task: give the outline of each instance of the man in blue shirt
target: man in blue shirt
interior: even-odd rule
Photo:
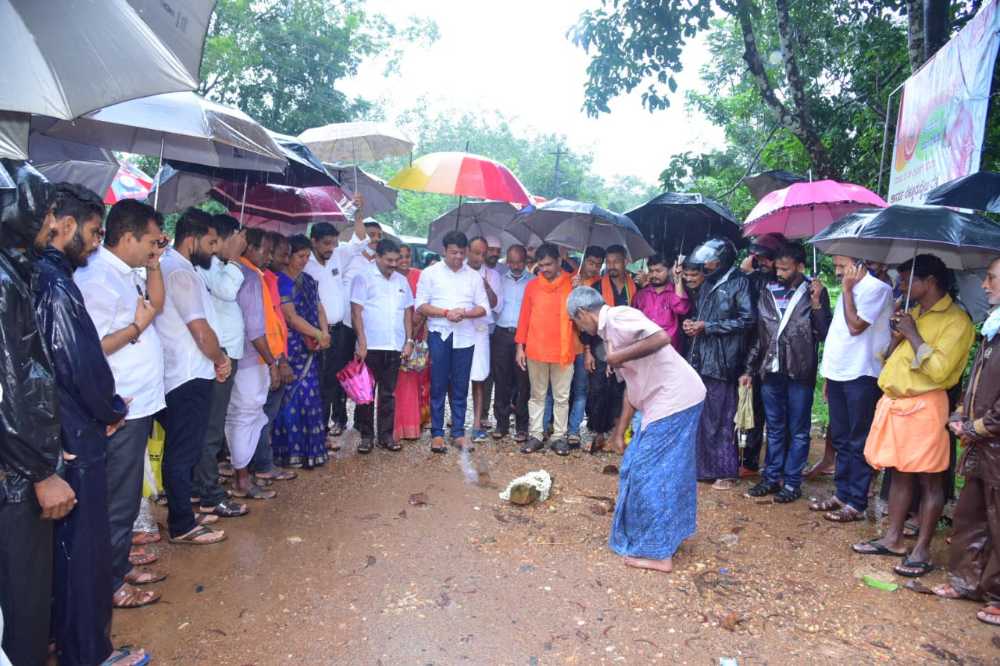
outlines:
[[[531,395],[527,371],[520,368],[515,361],[516,346],[514,339],[518,325],[525,288],[534,276],[526,269],[527,251],[523,245],[512,245],[508,250],[506,256],[507,271],[501,277],[501,297],[503,306],[497,318],[496,326],[491,338],[491,370],[495,381],[494,411],[498,424],[493,432],[494,439],[501,439],[509,434],[511,408],[513,403],[516,433],[515,442],[522,443],[527,440],[528,425],[528,400]]]

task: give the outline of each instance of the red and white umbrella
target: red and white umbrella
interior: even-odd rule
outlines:
[[[153,179],[142,171],[127,161],[122,161],[118,170],[110,186],[104,194],[104,203],[111,205],[126,199],[136,199],[142,201],[146,200],[153,187]]]

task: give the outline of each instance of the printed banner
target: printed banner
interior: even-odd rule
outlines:
[[[900,100],[887,201],[891,204],[923,202],[925,194],[935,187],[979,170],[992,75],[1000,41],[1000,13],[997,0],[990,0],[972,20],[916,73],[906,81]]]

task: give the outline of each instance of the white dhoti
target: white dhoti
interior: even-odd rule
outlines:
[[[267,423],[267,417],[263,410],[270,387],[270,376],[268,366],[261,364],[252,367],[240,368],[235,377],[234,384],[226,416],[225,433],[230,450],[232,465],[237,470],[246,468],[252,459],[262,430]]]
[[[477,329],[470,375],[470,381],[479,382],[486,380],[490,373],[490,338],[488,329],[484,327],[482,331]]]

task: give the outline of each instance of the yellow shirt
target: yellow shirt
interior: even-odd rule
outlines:
[[[975,330],[968,315],[954,303],[950,295],[945,295],[928,312],[921,313],[920,304],[910,309],[910,314],[915,318],[917,330],[925,343],[916,352],[906,339],[899,343],[884,365],[878,383],[883,392],[891,398],[912,397],[937,390],[947,390],[958,383],[966,366],[969,351],[974,340]]]

